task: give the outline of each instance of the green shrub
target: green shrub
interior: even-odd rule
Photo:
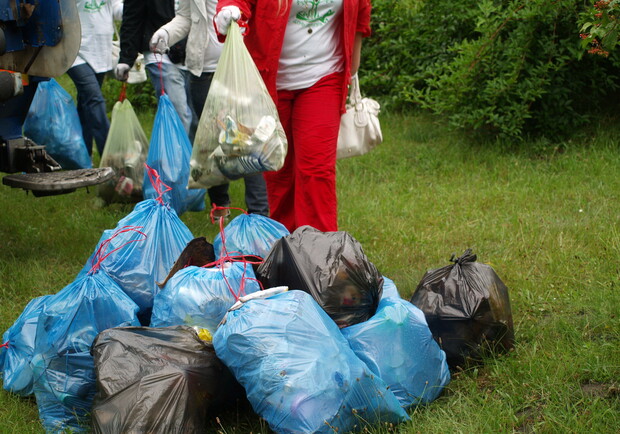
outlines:
[[[154,89],[149,79],[144,82],[136,84],[127,84],[126,89],[126,96],[129,100],[136,111],[145,111],[154,110],[157,106],[157,100]],[[123,83],[111,77],[107,77],[102,86],[102,92],[106,101],[108,113],[110,113],[114,105],[119,99]]]
[[[366,93],[374,95],[388,108],[407,108],[417,105],[447,118],[453,126],[517,141],[529,134],[556,140],[566,137],[596,113],[606,95],[618,88],[618,75],[615,69],[616,59],[597,56],[580,56],[583,50],[579,36],[579,18],[584,9],[584,2],[576,0],[485,1],[459,0],[448,2],[413,1],[413,7],[390,0],[378,0],[373,3],[373,36],[363,47],[362,86]]]

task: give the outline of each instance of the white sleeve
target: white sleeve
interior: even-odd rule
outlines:
[[[118,21],[122,20],[123,10],[123,0],[112,0],[112,9],[113,19]]]
[[[171,46],[183,39],[188,35],[191,25],[191,19],[190,0],[180,0],[178,9],[174,18],[169,22],[160,28],[164,29],[168,32],[169,38],[168,44]]]

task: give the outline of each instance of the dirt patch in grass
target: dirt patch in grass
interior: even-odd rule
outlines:
[[[519,425],[515,427],[515,432],[524,433],[532,433],[536,432],[535,425],[542,420],[542,405],[537,405],[535,406],[529,406],[524,408],[515,414],[516,418],[521,421]]]
[[[581,384],[581,389],[584,395],[591,397],[606,398],[612,398],[620,396],[620,385],[611,383],[588,382]]]

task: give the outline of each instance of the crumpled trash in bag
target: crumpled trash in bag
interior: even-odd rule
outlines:
[[[143,198],[143,191],[144,166],[147,156],[149,143],[147,138],[129,100],[121,96],[121,100],[117,101],[113,108],[110,127],[99,167],[112,167],[116,175],[111,179],[97,186],[97,194],[107,203],[113,203],[140,202]]]
[[[353,352],[335,324],[308,294],[294,289],[265,299],[253,299],[230,311],[213,336],[213,344],[219,358],[227,365],[244,388],[254,411],[267,421],[273,431],[291,433],[320,433],[347,432],[366,424],[383,423],[397,423],[410,419],[385,383],[368,368]]]
[[[238,400],[245,401],[244,391],[227,367],[218,359],[211,344],[203,342],[192,328],[183,326],[160,328],[135,327],[113,328],[100,333],[93,344],[92,349],[97,377],[97,390],[92,409],[93,432],[98,433],[180,433],[201,432],[205,428],[208,411],[235,405]]]
[[[309,226],[301,226],[290,235],[276,241],[267,257],[257,270],[258,277],[265,288],[276,286],[287,286],[292,289],[298,289],[309,293],[340,327],[344,327],[368,320],[375,312],[382,293],[383,278],[374,265],[367,258],[360,244],[348,233],[343,231],[331,232],[322,232]]]
[[[381,300],[375,315],[367,321],[340,330],[358,357],[365,362],[372,372],[383,380],[398,399],[402,407],[406,409],[417,405],[430,403],[438,397],[451,379],[445,355],[433,338],[422,311],[408,301],[400,298],[388,297]]]
[[[462,256],[455,259],[453,254],[450,260],[454,264],[429,271],[423,276],[410,301],[423,311],[433,335],[447,355],[448,364],[453,367],[463,364],[468,359],[479,360],[484,350],[489,346],[496,350],[510,350],[514,344],[514,332],[508,290],[491,266],[476,261],[477,257],[468,248]]]
[[[2,336],[4,348],[0,348],[0,370],[2,377],[4,389],[21,396],[27,396],[33,394],[33,375],[30,363],[33,356],[38,319],[45,302],[52,296],[48,295],[31,300],[14,323]]]

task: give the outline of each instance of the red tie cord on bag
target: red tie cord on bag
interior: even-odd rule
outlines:
[[[164,95],[165,91],[164,87],[163,74],[163,55],[162,55],[160,60],[157,63],[160,74],[161,96],[162,95]]]
[[[125,82],[122,83],[121,91],[119,97],[119,101],[122,102],[126,99],[126,91],[127,83]]]
[[[99,270],[102,262],[111,254],[132,243],[140,241],[144,241],[147,237],[147,235],[138,229],[142,229],[142,226],[125,226],[114,232],[114,234],[110,238],[102,242],[93,256],[92,262],[94,263],[90,270],[87,274],[93,274]],[[130,240],[120,246],[116,248],[104,255],[103,253],[113,239],[119,235],[128,232],[136,232],[144,237],[139,239]]]
[[[223,279],[228,289],[235,299],[235,301],[238,301],[240,297],[246,295],[245,290],[245,282],[248,280],[253,280],[257,282],[262,290],[264,290],[261,282],[255,278],[245,277],[248,264],[262,264],[263,259],[254,255],[229,255],[220,257],[217,261],[202,266],[202,268],[209,268],[218,267],[222,273]],[[228,262],[242,262],[244,265],[244,270],[242,274],[241,283],[238,292],[235,292],[228,280],[224,271],[224,264]],[[249,258],[257,258],[257,261],[250,260]]]
[[[223,278],[229,290],[237,302],[241,296],[245,295],[245,284],[246,280],[252,280],[257,281],[262,290],[264,289],[261,282],[254,278],[246,278],[245,273],[247,268],[247,264],[260,264],[263,262],[263,258],[255,255],[242,255],[241,252],[228,252],[226,246],[226,239],[224,229],[224,217],[219,217],[220,235],[222,243],[223,255],[215,262],[204,265],[203,267],[206,268],[218,267],[222,272]],[[242,262],[244,265],[244,269],[241,280],[241,284],[238,292],[235,292],[228,281],[225,273],[224,272],[224,264],[227,262]],[[242,211],[245,215],[249,214],[244,209],[233,207],[220,207],[213,203],[210,215],[212,224],[215,222],[214,211],[219,210],[229,210],[236,209]],[[256,261],[252,261],[251,258],[256,258]],[[235,253],[237,255],[231,255],[231,253]]]
[[[160,177],[156,170],[152,168],[145,163],[144,164],[145,168],[147,169],[147,173],[151,182],[151,183],[158,194],[158,196],[156,199],[160,204],[165,205],[165,204],[162,198],[163,194],[173,189],[161,181]]]
[[[9,348],[9,341],[7,341],[7,342],[1,345],[0,344],[0,348]]]

